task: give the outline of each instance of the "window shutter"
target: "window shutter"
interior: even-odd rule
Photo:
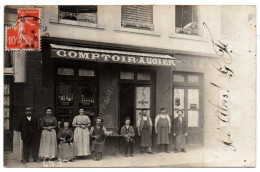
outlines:
[[[122,16],[121,14],[122,20],[122,26],[125,27],[134,27],[142,29],[146,29],[153,30],[153,6],[150,6],[134,5],[132,6],[122,6],[122,12],[121,10]]]
[[[239,34],[238,28],[242,26],[238,26],[238,22],[235,20],[239,19],[239,13],[241,13],[242,12],[238,10],[238,7],[234,6],[221,6],[221,40],[228,40],[232,41],[239,40],[240,37]]]

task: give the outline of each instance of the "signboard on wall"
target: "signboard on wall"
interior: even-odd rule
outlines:
[[[69,46],[53,46],[52,44],[52,47],[56,47],[51,50],[51,57],[56,58],[61,58],[77,60],[92,61],[98,62],[117,63],[144,65],[167,66],[175,66],[177,59],[168,55],[147,54],[143,53],[116,51],[106,50],[101,50],[89,48],[66,48]]]

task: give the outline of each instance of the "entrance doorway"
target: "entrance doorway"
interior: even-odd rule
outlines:
[[[134,88],[135,88],[133,84],[129,84],[123,83],[125,84],[120,84],[120,124],[120,128],[125,124],[125,120],[123,120],[127,117],[130,117],[131,119],[131,125],[134,125],[134,116],[135,112],[134,105],[135,100],[134,99]]]
[[[151,90],[151,85],[143,84],[124,83],[120,83],[120,104],[119,119],[120,117],[119,123],[120,121],[119,126],[122,127],[125,123],[125,117],[130,117],[131,119],[131,125],[136,126],[139,119],[142,116],[141,111],[144,109],[148,110],[147,111],[147,115],[151,114],[152,107]]]

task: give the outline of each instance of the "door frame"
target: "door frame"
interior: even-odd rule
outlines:
[[[188,132],[192,131],[196,131],[200,130],[201,137],[201,143],[197,144],[200,145],[204,145],[204,75],[203,73],[191,72],[183,72],[173,71],[173,74],[179,74],[184,76],[184,82],[182,83],[180,83],[172,81],[172,101],[173,119],[174,117],[174,89],[177,88],[184,89],[184,109],[186,109],[184,112],[185,122],[186,120],[187,130]],[[188,106],[187,108],[188,102],[188,89],[192,89],[193,88],[198,89],[199,91],[199,122],[198,127],[188,127]],[[198,82],[200,83],[188,83],[187,77],[190,76],[194,75],[199,76],[200,81]],[[191,143],[191,144],[188,145],[196,145]]]

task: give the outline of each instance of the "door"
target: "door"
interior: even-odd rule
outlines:
[[[120,128],[125,124],[125,120],[123,120],[127,117],[130,117],[131,119],[131,125],[134,125],[134,116],[135,112],[134,105],[134,88],[135,88],[133,84],[129,84],[123,83],[125,84],[120,84],[120,112],[119,110],[120,125],[119,123]]]
[[[192,82],[187,78],[190,76],[196,76],[193,74],[186,73],[184,74],[175,74],[176,77],[181,78],[182,75],[183,79],[184,80],[173,80],[179,82],[175,82],[173,86],[173,108],[174,118],[178,117],[177,110],[179,109],[184,110],[184,116],[188,129],[187,144],[194,145],[203,145],[203,127],[204,123],[203,106],[203,97],[202,90],[203,92],[202,80],[201,75],[195,75],[199,77],[198,78],[197,82]]]

